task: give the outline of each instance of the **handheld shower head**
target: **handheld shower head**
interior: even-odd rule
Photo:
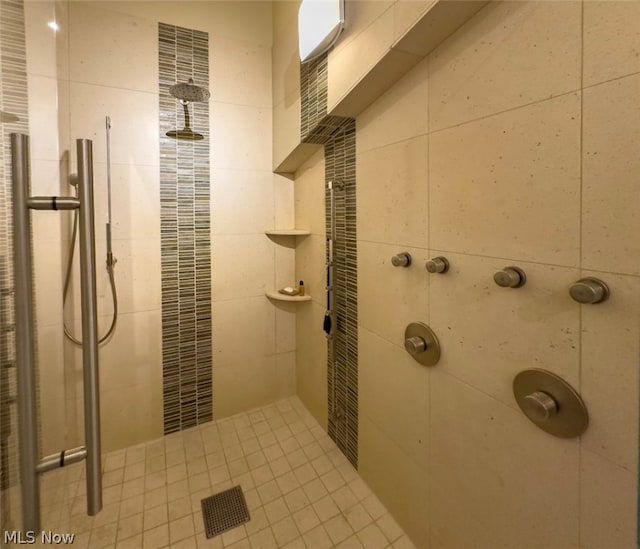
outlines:
[[[208,89],[195,85],[193,80],[191,77],[187,83],[178,83],[169,87],[169,93],[174,97],[182,101],[191,102],[203,102],[208,100],[211,94]]]

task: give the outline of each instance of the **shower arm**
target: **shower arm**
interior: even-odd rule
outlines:
[[[189,113],[188,108],[189,101],[181,100],[180,101],[181,105],[182,103],[184,114],[184,130],[189,130],[191,129],[190,122],[190,117]]]

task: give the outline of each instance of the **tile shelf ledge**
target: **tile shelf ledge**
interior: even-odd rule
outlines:
[[[350,117],[354,118],[388,90],[405,74],[416,65],[488,3],[487,0],[434,0],[413,25],[400,37],[369,67],[361,67],[365,71],[354,84],[339,97],[333,97],[330,89],[326,113],[332,116]],[[323,145],[298,142],[284,156],[273,159],[273,171],[293,180],[295,172]],[[340,55],[339,51],[329,52],[328,65],[329,72],[335,55]]]
[[[312,300],[310,295],[298,296],[300,295],[289,296],[284,294],[280,294],[280,293],[274,290],[275,291],[265,291],[265,294],[268,298],[281,301],[297,302],[308,301]]]
[[[297,229],[294,228],[290,229],[268,229],[264,231],[266,235],[271,236],[302,236],[309,235],[311,231],[304,229]]]

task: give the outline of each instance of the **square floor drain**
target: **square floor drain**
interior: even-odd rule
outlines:
[[[206,535],[207,538],[211,538],[247,522],[250,518],[244,495],[240,486],[237,486],[201,500],[202,511]]]

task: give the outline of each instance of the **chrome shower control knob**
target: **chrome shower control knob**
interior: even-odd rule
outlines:
[[[542,391],[537,391],[524,397],[521,405],[524,413],[531,419],[535,421],[545,421],[558,413],[558,406],[555,400],[548,394]]]
[[[427,347],[427,343],[422,337],[416,336],[406,338],[405,343],[405,347],[406,351],[413,356],[419,353],[426,351]]]
[[[442,274],[446,273],[449,269],[449,262],[445,257],[439,256],[434,258],[427,261],[425,266],[427,271],[430,273],[437,273]]]
[[[510,266],[498,271],[494,275],[494,281],[498,286],[510,288],[518,288],[524,285],[526,281],[526,276],[523,270],[514,266]]]
[[[410,254],[407,252],[402,252],[395,255],[391,257],[391,262],[394,267],[410,267],[412,259]]]
[[[579,303],[586,304],[596,304],[605,301],[609,296],[609,288],[604,282],[596,278],[588,277],[579,280],[571,285],[569,293],[572,298]]]

